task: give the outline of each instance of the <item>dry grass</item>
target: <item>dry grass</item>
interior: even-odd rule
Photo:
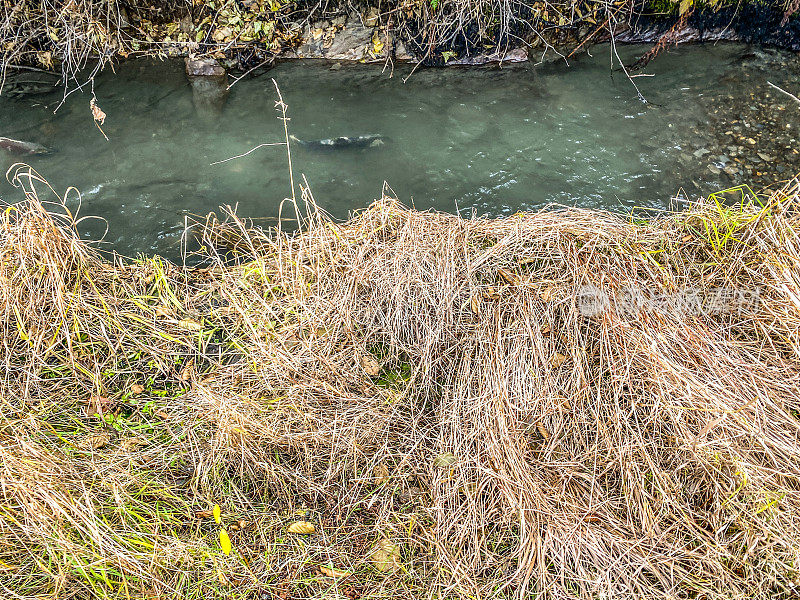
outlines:
[[[268,236],[233,219],[202,232],[208,247],[236,247],[223,257],[210,252],[206,268],[183,269],[157,258],[113,265],[79,240],[63,208],[41,206],[30,171],[20,169],[15,181],[27,190],[27,199],[3,212],[0,224],[0,362],[0,595],[10,598],[414,597],[666,598],[787,598],[796,596],[800,563],[800,239],[797,228],[798,188],[789,186],[761,207],[748,202],[728,208],[712,200],[678,214],[643,222],[598,212],[563,210],[485,220],[411,211],[385,197],[344,224],[333,224],[313,210],[301,233]],[[630,287],[675,298],[689,289],[760,290],[758,301],[699,313],[670,301],[627,310],[619,303],[594,316],[584,315],[575,293],[589,284],[615,295]],[[382,538],[400,549],[396,571],[376,571],[369,553]],[[234,550],[224,555],[210,508],[218,503]],[[316,524],[313,535],[288,534],[286,526],[299,519]],[[351,572],[345,579],[324,576],[320,565]]]

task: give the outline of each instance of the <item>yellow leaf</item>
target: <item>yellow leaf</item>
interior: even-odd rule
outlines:
[[[227,532],[225,528],[221,528],[219,533],[219,537],[220,545],[222,550],[226,555],[230,554],[232,548],[231,541]]]
[[[217,524],[221,524],[221,510],[220,505],[216,504],[213,508],[212,514],[214,519]]]
[[[315,527],[313,523],[305,521],[298,521],[291,524],[287,529],[288,532],[291,533],[307,535],[315,532]]]
[[[380,54],[384,47],[384,42],[380,38],[378,31],[376,30],[372,37],[373,53],[377,55]]]

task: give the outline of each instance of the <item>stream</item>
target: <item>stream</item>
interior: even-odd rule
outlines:
[[[770,182],[800,172],[796,148],[798,105],[766,83],[796,90],[797,58],[787,53],[758,50],[736,44],[685,46],[664,53],[628,80],[611,46],[599,45],[565,63],[412,70],[409,65],[339,64],[311,60],[283,62],[261,75],[243,78],[234,85],[222,114],[213,121],[197,118],[182,61],[134,60],[106,70],[93,82],[97,103],[107,115],[101,131],[91,119],[89,86],[64,98],[60,87],[39,94],[0,94],[0,135],[41,143],[56,150],[50,155],[17,157],[0,149],[0,166],[4,171],[18,160],[32,165],[60,194],[72,185],[81,192],[81,215],[98,215],[108,224],[103,246],[129,256],[155,252],[178,258],[186,219],[230,205],[259,225],[274,226],[283,200],[291,195],[285,146],[265,146],[234,160],[257,145],[284,142],[283,124],[275,107],[277,82],[289,111],[288,132],[304,141],[379,133],[383,142],[362,148],[317,148],[291,143],[295,182],[307,181],[318,204],[338,220],[380,197],[385,184],[400,201],[416,208],[495,216],[557,204],[622,211],[679,209],[682,201],[741,183]],[[615,48],[623,63],[629,64],[649,48],[629,46]],[[0,184],[0,199],[10,204],[23,195],[4,180]],[[106,228],[88,220],[80,233],[95,240]]]

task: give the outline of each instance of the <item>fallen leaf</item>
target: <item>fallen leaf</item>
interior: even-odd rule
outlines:
[[[219,536],[220,544],[222,550],[226,555],[230,554],[232,547],[231,541],[229,536],[225,528],[221,528],[219,532]]]
[[[583,520],[586,522],[594,523],[599,522],[602,520],[600,518],[597,514],[593,513],[587,513],[584,518]]]
[[[336,579],[343,579],[350,576],[352,574],[346,571],[337,569],[330,567],[320,566],[319,571],[325,576],[330,577]]]
[[[389,469],[384,463],[380,463],[374,467],[373,471],[376,478],[380,483],[384,484],[389,481]]]
[[[498,274],[509,284],[515,286],[519,284],[519,277],[507,270],[502,268],[498,268]]]
[[[42,66],[48,69],[53,69],[53,57],[51,51],[42,51],[36,53],[37,58]]]
[[[131,385],[130,390],[135,396],[144,392],[145,388],[143,385],[139,384],[135,384]]]
[[[378,571],[383,572],[393,572],[400,569],[400,550],[397,545],[385,539],[381,539],[373,548],[370,554],[369,559]]]
[[[370,355],[363,355],[360,359],[361,366],[366,372],[369,376],[375,377],[379,375],[382,369],[381,365],[375,358]]]
[[[547,323],[543,323],[540,328],[540,333],[541,331],[542,335],[547,335],[551,332],[551,328],[549,324]]]
[[[130,451],[143,446],[147,445],[147,440],[139,436],[133,436],[124,440],[123,440],[119,447],[124,451]]]
[[[287,529],[289,533],[301,534],[306,535],[315,533],[315,527],[313,523],[305,521],[298,521],[289,525]]]
[[[106,432],[100,432],[100,433],[88,435],[76,444],[77,447],[81,449],[88,450],[100,449],[107,445],[110,441],[110,435]]]
[[[198,519],[206,519],[210,517],[212,517],[213,511],[211,510],[206,509],[204,510],[199,510],[194,512],[194,517]]]
[[[477,297],[474,294],[470,299],[470,308],[472,312],[476,315],[480,314],[479,313],[479,308],[478,301]]]
[[[539,292],[539,296],[542,301],[545,302],[550,302],[552,298],[553,288],[549,287],[547,288],[541,292]]]
[[[536,427],[542,437],[546,440],[550,439],[550,434],[546,427],[541,423],[541,421],[536,422]]]
[[[190,359],[187,364],[181,371],[179,375],[179,380],[184,382],[191,381],[193,373],[194,361]]]
[[[106,397],[96,395],[92,395],[89,399],[85,410],[86,412],[86,416],[89,417],[96,415],[102,415],[107,412],[112,411],[116,406],[117,402]]]
[[[484,299],[491,300],[498,300],[500,297],[499,293],[495,289],[494,287],[490,286],[483,292]]]
[[[179,327],[189,330],[198,331],[202,331],[203,327],[202,323],[194,319],[188,318],[182,319],[178,322]]]
[[[232,531],[237,531],[242,529],[247,526],[248,523],[244,520],[238,520],[238,521],[230,525],[229,528]]]
[[[107,115],[100,108],[96,103],[95,99],[93,97],[90,102],[90,109],[94,120],[101,125],[104,124],[104,121]]]
[[[551,359],[551,363],[554,368],[558,368],[566,361],[567,357],[560,353],[556,352]]]
[[[380,38],[378,31],[376,30],[373,35],[372,38],[373,49],[373,53],[377,55],[380,54],[384,47],[384,42]]]
[[[437,467],[447,467],[453,464],[457,461],[457,457],[453,454],[449,452],[445,452],[436,456],[433,461],[433,465]]]

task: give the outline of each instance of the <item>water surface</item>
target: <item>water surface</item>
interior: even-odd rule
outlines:
[[[406,80],[410,68],[383,69],[382,65],[343,65],[332,70],[330,63],[311,61],[286,62],[257,77],[244,79],[233,85],[225,110],[215,122],[205,122],[196,115],[182,62],[133,61],[98,76],[93,88],[98,103],[108,116],[102,128],[111,141],[106,141],[93,123],[89,109],[90,90],[71,94],[59,108],[62,93],[18,97],[0,96],[0,135],[33,140],[56,148],[55,154],[25,158],[59,191],[75,185],[83,194],[82,214],[100,215],[107,220],[109,246],[125,254],[156,251],[177,257],[185,214],[204,214],[223,205],[237,205],[239,214],[268,225],[274,223],[281,201],[290,194],[285,148],[267,146],[239,159],[211,165],[260,144],[283,141],[283,126],[275,109],[275,79],[288,106],[290,132],[303,140],[376,133],[387,137],[385,146],[323,153],[292,147],[296,180],[307,179],[319,204],[339,219],[379,197],[385,182],[407,205],[466,213],[501,215],[554,203],[625,210],[635,207],[666,209],[681,188],[688,196],[729,184],[724,175],[693,155],[703,145],[711,95],[743,93],[735,83],[744,47],[736,45],[683,47],[660,56],[633,80],[647,103],[641,101],[634,86],[618,68],[612,69],[610,48],[604,45],[566,63],[483,68],[419,70]],[[3,181],[0,196],[10,203],[21,196]],[[630,46],[619,50],[627,63],[646,49]],[[7,167],[18,159],[0,151],[0,167]],[[787,76],[766,70],[763,78],[779,83]]]

